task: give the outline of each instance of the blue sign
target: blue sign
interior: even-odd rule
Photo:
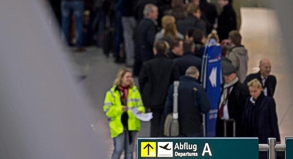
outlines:
[[[220,97],[221,89],[221,77],[222,79],[221,72],[221,46],[218,46],[214,44],[215,45],[208,46],[205,50],[203,58],[203,66],[202,73],[203,77],[202,80],[204,89],[205,87],[210,102],[211,108],[210,112],[206,115],[205,121],[206,135],[208,137],[214,137],[215,135],[216,120],[217,118],[218,106]]]

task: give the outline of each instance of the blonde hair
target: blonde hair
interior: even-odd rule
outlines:
[[[164,32],[164,36],[177,37],[177,29],[175,23],[173,24],[174,23],[170,23],[166,25]]]
[[[161,21],[162,22],[162,26],[165,30],[165,28],[169,23],[170,25],[170,23],[175,25],[175,18],[174,17],[170,15],[167,15],[163,17]]]
[[[258,88],[263,89],[262,86],[262,85],[259,81],[259,80],[255,78],[256,79],[254,79],[249,82],[248,82],[247,86],[250,87],[254,87]]]
[[[125,75],[127,73],[132,73],[129,69],[125,68],[122,69],[118,72],[114,81],[114,85],[118,85],[117,86],[121,85],[122,79]],[[133,87],[134,86],[134,82],[132,81],[130,85],[130,87]]]
[[[213,30],[212,31],[207,37],[207,41],[211,39],[217,40],[216,41],[218,44],[219,42],[219,37],[216,30],[215,29]]]

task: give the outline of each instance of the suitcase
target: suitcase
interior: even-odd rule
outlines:
[[[114,47],[115,39],[116,29],[114,28],[108,28],[106,31],[104,36],[103,49],[104,54],[108,57],[111,52],[114,52]]]
[[[164,126],[164,135],[167,136],[179,136],[179,130],[178,113],[178,93],[179,81],[174,81],[174,92],[173,97],[174,95],[173,102],[173,113],[168,114],[168,116],[166,118]]]

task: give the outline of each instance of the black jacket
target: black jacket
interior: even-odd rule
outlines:
[[[276,106],[275,102],[273,98],[264,96],[263,92],[255,102],[255,104],[251,102],[252,98],[247,100],[243,116],[244,136],[247,137],[258,137],[259,139],[259,143],[264,144],[266,144],[269,137],[270,138],[271,137],[276,138],[277,142],[280,141],[280,137],[278,125],[278,120],[276,112]],[[259,159],[267,159],[267,153],[263,152],[259,152]]]
[[[267,143],[268,138],[270,137],[274,137],[278,141],[280,141],[280,137],[278,125],[278,120],[276,112],[276,105],[275,100],[271,97],[266,97],[262,92],[261,94],[255,102],[255,104],[252,103],[251,99],[247,99],[247,100],[244,112],[243,117],[244,135],[247,137],[258,137],[259,139],[259,143]]]
[[[269,75],[266,80],[265,84],[263,85],[261,76],[260,72],[257,73],[248,75],[245,80],[244,83],[246,86],[247,84],[247,83],[256,78],[257,79],[258,79],[261,84],[262,84],[263,88],[267,88],[268,93],[267,91],[269,97],[273,97],[274,95],[277,82],[276,77],[272,75]]]
[[[153,50],[153,46],[155,38],[155,36],[158,31],[157,25],[156,24],[153,20],[145,18],[146,19],[141,20],[137,27],[135,36],[136,41],[135,39],[136,54],[140,56],[141,60],[144,62],[149,60],[153,58],[154,57]]]
[[[121,4],[122,2],[121,7],[122,7],[121,11],[121,15],[124,17],[133,17],[134,15],[134,11],[133,7],[134,8],[136,4],[136,1],[134,0],[121,0]]]
[[[195,42],[195,46],[194,55],[199,58],[202,59],[202,53],[203,49],[205,46],[206,45],[201,42]]]
[[[143,66],[139,76],[139,80],[140,92],[141,92],[144,105],[148,108],[164,108],[167,94],[168,90],[170,86],[174,81],[179,79],[179,72],[178,68],[173,60],[169,59],[164,55],[158,54],[154,59],[147,62],[143,64]]]
[[[199,58],[193,55],[195,54],[191,53],[184,53],[182,57],[175,59],[175,61],[179,68],[180,73],[180,77],[181,76],[185,75],[186,70],[191,66],[196,66],[200,73],[201,70],[202,60]]]
[[[175,54],[171,51],[168,51],[166,54],[166,56],[167,58],[175,60],[176,59],[180,58],[182,56],[179,56]]]
[[[213,26],[215,23],[215,21],[218,16],[217,9],[216,11],[216,6],[208,2],[206,1],[208,0],[201,0],[200,3],[200,10],[202,11],[208,22],[209,23],[206,28],[207,28],[207,34],[208,34],[212,31],[213,27]]]
[[[178,90],[178,102],[179,124],[179,128],[180,136],[183,136],[194,137],[202,131],[201,125],[202,127],[202,118],[201,113],[207,113],[210,109],[210,103],[204,89],[197,81],[197,80],[191,77],[187,76],[184,76],[180,77],[180,82]],[[169,90],[169,91],[166,103],[165,111],[165,115],[169,115],[168,114],[173,112],[173,94],[174,86],[172,85]]]
[[[222,13],[219,15],[218,20],[218,26],[217,28],[218,34],[220,41],[225,40],[223,39],[228,39],[229,33],[230,31],[235,30],[237,29],[236,16],[236,14],[232,6],[233,5],[227,4],[223,9]]]
[[[233,85],[233,87],[232,91],[229,96],[228,101],[228,109],[229,117],[230,119],[234,119],[236,122],[236,137],[240,137],[243,136],[243,130],[242,121],[242,117],[246,101],[249,97],[249,92],[247,87],[242,84],[239,81]],[[219,137],[223,137],[224,135],[224,124],[223,120],[218,117],[217,116],[216,129],[216,136]],[[231,134],[232,134],[231,130],[233,130],[231,128],[227,127],[227,136],[230,137],[228,136],[232,137]]]
[[[186,35],[186,31],[191,28],[196,28],[202,30],[205,34],[206,32],[206,30],[204,22],[192,15],[188,15],[186,19],[178,21],[177,24],[177,28],[178,32],[182,34],[182,35]]]

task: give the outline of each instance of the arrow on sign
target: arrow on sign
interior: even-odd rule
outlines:
[[[153,148],[149,143],[143,148],[146,149],[147,147],[148,151],[148,155],[149,155],[149,151],[150,147],[152,150]]]
[[[211,83],[212,87],[216,87],[217,85],[217,76],[216,78],[217,71],[217,67],[214,67],[211,72],[209,78],[209,79]]]

